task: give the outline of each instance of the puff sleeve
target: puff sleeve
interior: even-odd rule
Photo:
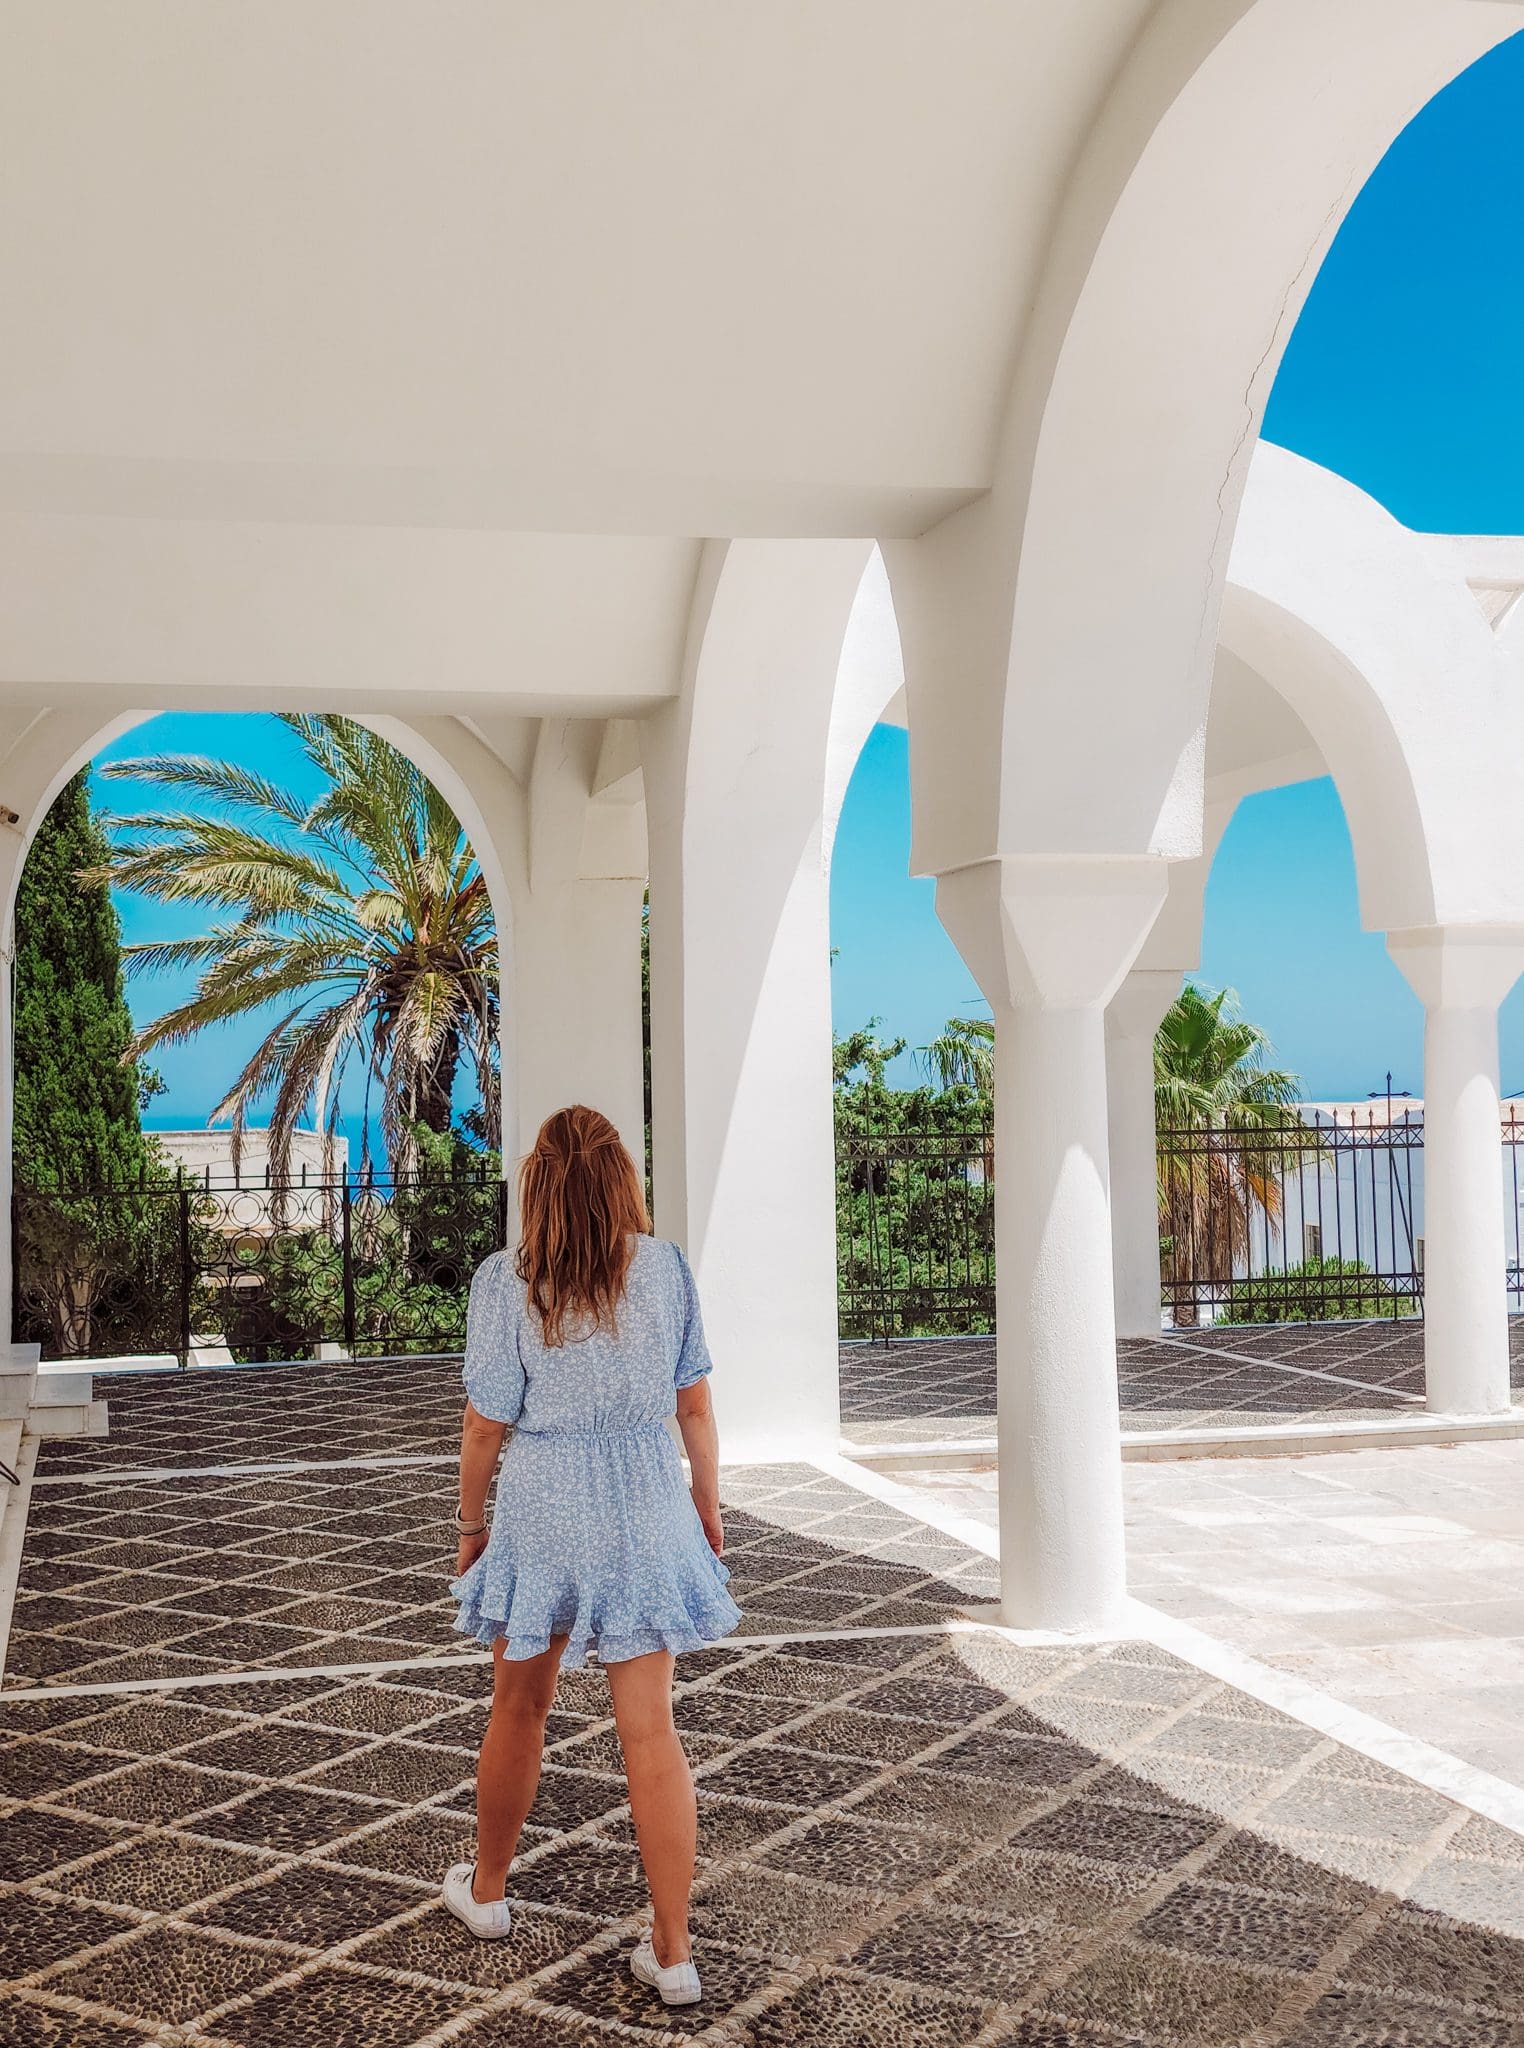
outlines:
[[[473,1279],[469,1297],[463,1378],[466,1394],[477,1413],[489,1420],[509,1424],[519,1421],[526,1389],[526,1378],[519,1347],[519,1315],[522,1287],[506,1253],[496,1253],[482,1264]]]
[[[682,1249],[674,1245],[679,1285],[678,1316],[681,1330],[675,1372],[675,1385],[679,1389],[691,1386],[712,1372],[713,1364],[707,1345],[695,1281]]]

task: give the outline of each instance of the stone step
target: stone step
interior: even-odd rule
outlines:
[[[107,1426],[107,1403],[95,1398],[93,1361],[48,1360],[38,1363],[32,1397],[25,1420],[28,1435],[46,1438],[106,1435]]]
[[[50,1361],[39,1364],[33,1396],[32,1407],[37,1408],[76,1405],[92,1398],[92,1371],[88,1368],[79,1368],[64,1362]]]
[[[24,1417],[34,1401],[40,1346],[34,1345],[9,1345],[0,1347],[0,1422],[20,1421]]]
[[[49,1439],[71,1437],[102,1437],[108,1434],[108,1403],[88,1397],[82,1400],[34,1405],[26,1419],[26,1432],[32,1437]]]
[[[1423,1446],[1449,1447],[1474,1442],[1509,1441],[1524,1438],[1524,1403],[1517,1402],[1511,1413],[1479,1417],[1445,1416],[1422,1409],[1323,1423],[1314,1418],[1283,1424],[1122,1432],[1121,1455],[1123,1462],[1154,1462],[1193,1458],[1301,1456],[1333,1452]],[[986,1470],[998,1462],[998,1443],[993,1433],[912,1441],[866,1442],[843,1438],[840,1454],[855,1464],[880,1473],[917,1469]]]

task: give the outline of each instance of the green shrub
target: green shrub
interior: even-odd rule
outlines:
[[[1363,1261],[1348,1258],[1322,1257],[1234,1282],[1219,1320],[1235,1324],[1262,1324],[1415,1315],[1418,1307],[1408,1284],[1377,1276]]]

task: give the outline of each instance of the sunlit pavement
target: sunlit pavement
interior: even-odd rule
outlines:
[[[1524,1789],[1524,1442],[1365,1450],[1288,1458],[1218,1458],[1125,1466],[1131,1588],[1138,1597],[1249,1655]],[[896,1477],[993,1530],[996,1523],[994,1472],[927,1472]]]

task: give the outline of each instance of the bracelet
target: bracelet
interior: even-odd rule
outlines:
[[[476,1523],[469,1523],[457,1512],[452,1518],[453,1527],[458,1535],[469,1536],[485,1533],[490,1527],[490,1518],[485,1515]]]

